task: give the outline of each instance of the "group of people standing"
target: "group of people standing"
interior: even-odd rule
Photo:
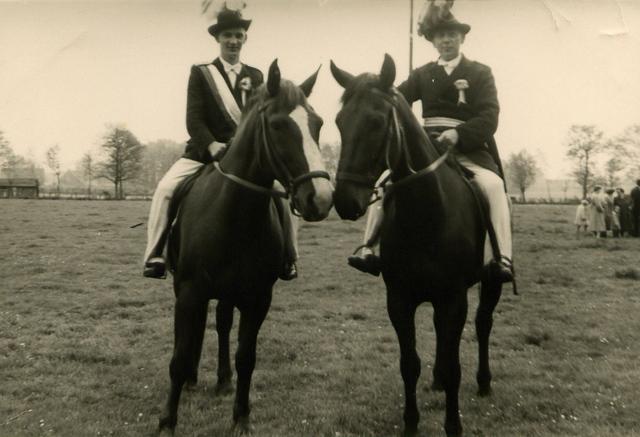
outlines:
[[[626,235],[640,237],[640,180],[639,178],[628,196],[622,188],[604,190],[598,185],[594,187],[591,193],[586,199],[582,200],[576,211],[575,223],[577,234],[584,233],[591,233],[598,238],[607,238],[609,231],[613,237],[622,237]]]

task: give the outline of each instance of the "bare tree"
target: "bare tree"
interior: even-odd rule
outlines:
[[[46,154],[46,162],[49,169],[53,171],[56,177],[57,183],[57,194],[60,195],[60,180],[61,170],[60,161],[59,157],[60,149],[59,145],[55,145],[47,149]]]
[[[106,179],[114,183],[115,199],[124,199],[124,191],[123,182],[137,178],[139,175],[144,147],[130,131],[121,127],[109,127],[107,132],[104,137],[104,142],[101,147],[106,156],[105,160],[99,164],[98,176]]]
[[[93,155],[89,152],[86,152],[81,159],[80,163],[80,167],[82,171],[84,177],[87,182],[87,192],[89,196],[91,196],[92,186],[92,182],[95,176],[95,168]]]
[[[146,144],[142,159],[142,166],[139,180],[142,189],[148,193],[152,193],[156,187],[159,181],[172,165],[181,157],[184,152],[184,145],[172,140],[162,139]]]
[[[534,183],[539,170],[535,158],[525,150],[523,150],[515,154],[512,154],[507,161],[506,165],[508,169],[508,173],[511,180],[518,188],[520,192],[522,202],[526,202],[525,192]]]
[[[603,133],[593,125],[572,125],[569,131],[567,145],[567,156],[576,162],[573,174],[577,181],[582,187],[583,199],[587,196],[588,189],[593,176],[593,159],[597,154],[601,152],[604,146],[602,141]]]
[[[328,173],[330,174],[332,178],[335,178],[337,170],[338,158],[338,145],[333,145],[325,143],[320,147],[321,155]]]

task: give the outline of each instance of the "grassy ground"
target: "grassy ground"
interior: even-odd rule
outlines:
[[[132,229],[128,226],[146,220],[147,202],[15,201],[0,201],[0,436],[151,436],[165,398],[172,341],[173,296],[170,281],[143,280],[140,275],[140,260],[145,238],[144,226]],[[640,239],[597,240],[574,237],[571,207],[516,205],[515,242],[521,297],[512,296],[508,287],[498,308],[491,343],[495,394],[486,400],[475,397],[476,344],[473,323],[468,323],[462,341],[463,377],[460,398],[466,436],[640,436],[638,416],[640,409],[640,342]],[[397,436],[402,424],[402,388],[395,335],[386,316],[383,281],[349,270],[344,259],[360,239],[362,223],[344,223],[332,218],[321,224],[304,224],[301,230],[301,278],[291,283],[278,283],[272,308],[261,332],[252,392],[254,435],[267,437],[320,436],[324,437]],[[213,320],[210,316],[198,390],[183,395],[177,432],[183,436],[229,436],[232,397],[214,398],[216,343]],[[443,436],[444,395],[428,391],[434,346],[430,306],[424,305],[418,313],[419,348],[424,366],[420,382],[421,436]],[[477,301],[475,289],[470,292],[470,321]]]

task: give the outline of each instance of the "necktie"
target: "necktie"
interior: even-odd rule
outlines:
[[[238,63],[238,64],[231,66],[226,69],[226,72],[230,82],[232,88],[235,88],[236,79],[240,72],[241,68],[241,64]]]

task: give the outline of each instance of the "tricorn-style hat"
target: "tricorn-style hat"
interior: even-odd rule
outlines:
[[[467,24],[458,21],[452,14],[450,10],[455,0],[427,0],[423,8],[418,21],[418,34],[423,36],[431,42],[435,34],[438,30],[454,29],[460,31],[464,36],[470,31],[471,27]]]
[[[250,26],[252,20],[243,19],[241,10],[244,8],[244,1],[237,7],[230,7],[226,1],[222,7],[222,8],[217,14],[216,22],[208,28],[208,32],[213,36],[216,37],[224,30],[235,28],[242,28],[246,31]]]

